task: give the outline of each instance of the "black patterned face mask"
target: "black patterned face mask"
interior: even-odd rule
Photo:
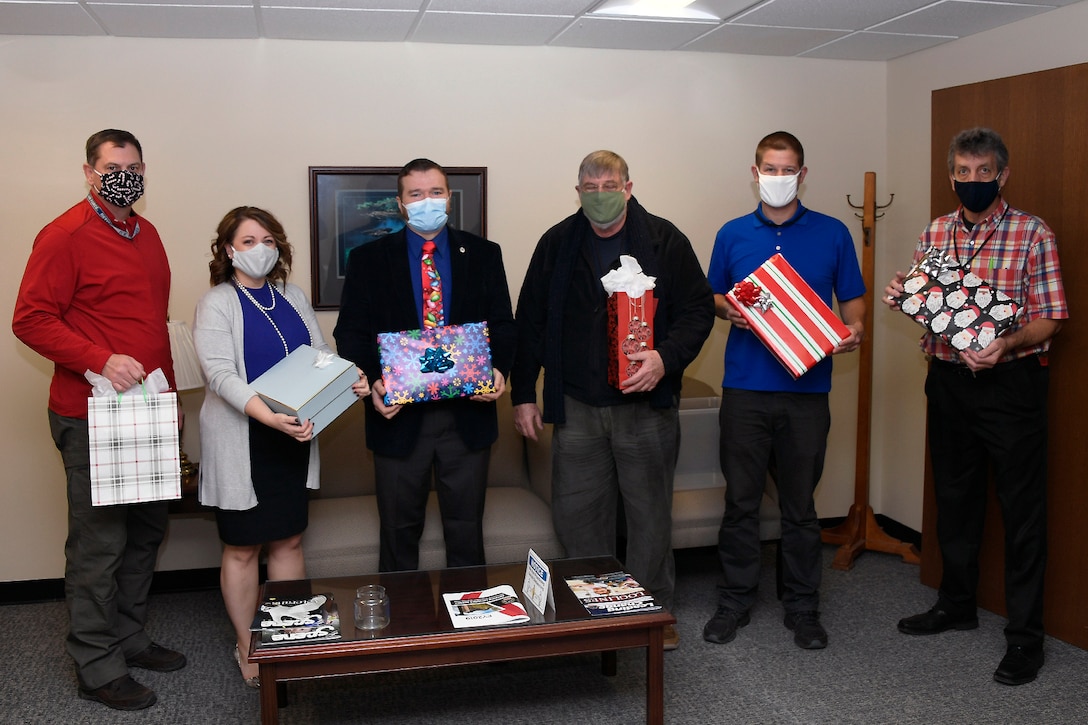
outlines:
[[[119,170],[102,174],[96,170],[95,173],[99,175],[101,184],[98,193],[103,200],[120,208],[126,208],[135,203],[144,193],[144,178],[142,174],[126,170]]]

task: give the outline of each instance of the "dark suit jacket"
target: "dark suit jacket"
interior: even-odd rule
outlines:
[[[350,253],[338,320],[333,333],[339,355],[357,364],[372,382],[381,377],[380,355],[376,337],[379,333],[420,328],[411,275],[419,275],[419,265],[411,266],[408,259],[406,229],[379,240],[356,248]],[[485,321],[489,323],[493,365],[508,378],[517,337],[500,246],[468,232],[448,228],[452,276],[449,307],[445,311],[447,325]],[[412,452],[418,437],[423,415],[439,406],[448,406],[455,414],[459,431],[466,445],[473,450],[485,448],[497,439],[496,403],[458,399],[405,405],[392,419],[384,419],[368,401],[366,412],[366,445],[378,455],[403,458]]]

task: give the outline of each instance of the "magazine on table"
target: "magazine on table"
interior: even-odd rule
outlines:
[[[250,629],[259,636],[258,646],[263,646],[336,640],[341,639],[339,611],[331,593],[322,593],[307,597],[289,598],[269,597],[260,604]]]
[[[571,576],[566,578],[567,585],[592,616],[604,616],[631,613],[639,613],[660,610],[661,606],[655,602],[652,595],[629,574],[621,571],[607,573]]]
[[[528,622],[530,618],[511,585],[501,585],[492,588],[467,592],[442,594],[452,623],[457,628],[483,627]]]

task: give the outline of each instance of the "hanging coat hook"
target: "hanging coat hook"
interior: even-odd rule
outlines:
[[[889,201],[883,205],[876,204],[874,209],[885,209],[891,206],[894,199],[894,195],[892,192],[889,196]],[[863,209],[865,205],[857,205],[852,202],[851,195],[847,194],[846,196],[848,205],[852,208],[857,209]],[[874,219],[880,219],[885,215],[881,213],[879,214],[875,214]],[[855,216],[860,219],[864,219],[864,215],[855,213]]]

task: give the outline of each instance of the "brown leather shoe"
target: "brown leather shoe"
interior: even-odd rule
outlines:
[[[157,698],[155,693],[126,674],[94,690],[79,689],[79,698],[100,702],[114,709],[131,711],[145,709],[156,703]]]
[[[159,672],[170,672],[183,668],[187,662],[186,657],[180,653],[153,643],[144,650],[126,660],[129,667],[137,667]]]

